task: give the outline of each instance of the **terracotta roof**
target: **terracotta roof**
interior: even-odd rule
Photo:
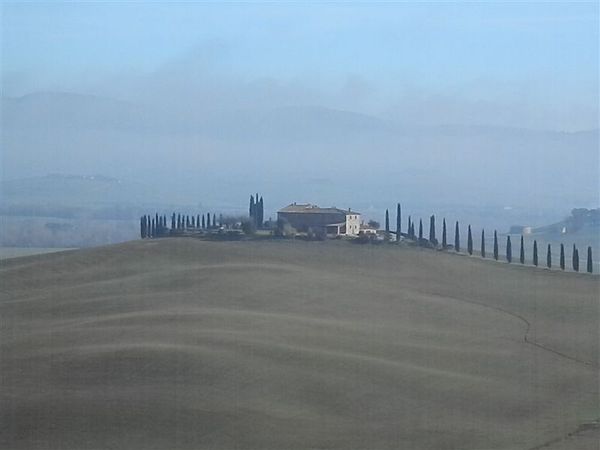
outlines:
[[[322,214],[329,213],[329,214],[333,213],[349,215],[350,214],[360,214],[359,212],[350,210],[343,210],[335,207],[323,208],[310,204],[299,204],[293,203],[279,210],[278,212],[285,213],[309,213],[313,214],[324,213]]]

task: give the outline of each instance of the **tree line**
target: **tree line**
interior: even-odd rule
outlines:
[[[218,229],[222,225],[223,219],[221,213],[217,223],[217,215],[209,213],[193,215],[186,215],[173,212],[170,219],[170,228],[167,224],[167,216],[156,213],[154,216],[150,215],[143,215],[140,219],[140,234],[142,239],[147,238],[151,238],[165,236],[172,234],[178,230],[182,231],[187,230],[207,230]]]
[[[222,214],[217,215],[209,212],[205,214],[187,215],[173,212],[170,219],[170,226],[168,226],[167,216],[156,213],[153,215],[144,215],[140,217],[140,235],[142,239],[167,236],[186,230],[214,230],[219,229],[224,226],[228,227],[238,222],[242,229],[246,233],[251,233],[257,229],[263,228],[264,223],[264,200],[257,192],[256,196],[250,195],[249,218],[229,216],[224,218]]]
[[[402,233],[401,204],[397,203],[396,230],[397,242],[403,237],[410,239],[425,247],[438,248],[439,244],[436,235],[435,215],[430,216],[428,240],[423,236],[423,221],[419,218],[418,235],[415,231],[415,223],[409,214],[407,221],[407,233]],[[460,223],[456,221],[454,229],[454,244],[449,246],[448,241],[446,219],[443,217],[442,224],[441,249],[446,250],[453,250],[461,253],[461,240]],[[573,244],[571,263],[571,267],[575,272],[580,272],[580,262],[579,249]],[[507,263],[513,263],[513,256],[511,236],[507,235],[505,245],[505,257]],[[474,255],[474,246],[471,225],[468,225],[466,250],[469,255]],[[500,259],[498,233],[494,230],[492,251],[493,259],[497,261]],[[587,246],[586,269],[587,273],[593,273],[592,246]],[[532,262],[534,266],[540,266],[538,244],[534,239],[532,250]],[[519,263],[524,265],[526,260],[526,254],[523,235],[520,236]],[[566,270],[565,251],[564,244],[560,243],[559,266],[561,270]],[[547,244],[546,253],[546,267],[553,268],[553,256],[551,244]],[[481,230],[481,245],[479,254],[482,258],[486,258],[486,251],[485,230]],[[389,210],[386,208],[385,223],[385,231],[387,237],[391,234],[390,225]]]

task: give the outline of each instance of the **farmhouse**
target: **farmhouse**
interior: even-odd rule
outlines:
[[[310,229],[314,231],[324,231],[328,234],[337,235],[347,235],[354,236],[359,234],[360,228],[360,222],[361,214],[350,209],[344,210],[335,207],[323,208],[310,204],[300,204],[294,203],[285,207],[278,211],[278,220],[287,222],[298,231],[302,232],[306,232]]]

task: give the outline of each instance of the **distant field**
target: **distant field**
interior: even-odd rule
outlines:
[[[599,426],[600,277],[482,261],[478,258],[405,247],[357,245],[345,242],[207,242],[193,239],[171,238],[0,261],[0,449],[449,449],[598,450]]]
[[[72,249],[68,248],[56,248],[34,247],[0,247],[0,259],[14,258],[16,257],[29,256],[39,254],[58,252]]]

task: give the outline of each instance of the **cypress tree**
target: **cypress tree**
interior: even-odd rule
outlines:
[[[481,239],[481,257],[484,258],[486,257],[485,244],[485,232],[482,228]]]
[[[156,225],[155,218],[152,218],[151,225],[151,237],[155,237],[156,233]]]
[[[533,249],[533,264],[536,266],[538,266],[538,253],[537,240],[534,240]]]
[[[401,207],[400,203],[397,203],[396,231],[397,241],[398,242],[400,242],[401,232]]]
[[[521,235],[520,240],[520,254],[519,259],[521,264],[523,264],[525,263],[525,259],[524,240],[523,235]]]
[[[506,258],[508,263],[511,263],[512,261],[512,248],[511,239],[509,235],[507,235],[506,250]]]
[[[249,211],[249,216],[250,218],[254,218],[255,212],[255,202],[254,197],[252,194],[250,198]],[[210,222],[209,223],[210,225]]]
[[[217,228],[216,221],[216,214],[213,213],[213,228]]]
[[[408,218],[408,222],[407,227],[408,228],[407,232],[410,238],[411,236],[412,238],[411,231],[411,217],[409,214]]]
[[[206,228],[205,217],[203,213],[201,216],[201,228],[204,229]]]
[[[442,237],[442,246],[445,250],[447,246],[447,230],[445,218],[443,218]]]
[[[547,247],[547,256],[546,260],[547,264],[547,267],[550,268],[552,267],[552,259],[551,248],[551,244],[548,244]]]
[[[573,270],[575,271],[579,271],[579,259],[578,250],[574,243],[573,247],[572,258],[572,262]]]
[[[497,232],[498,231],[494,230],[494,236],[493,249],[493,253],[494,259],[497,261],[499,259],[498,240],[497,236]]]
[[[155,223],[156,231],[158,230],[159,224],[159,218],[158,213],[155,213]]]
[[[469,256],[473,254],[473,243],[471,227],[472,226],[468,225],[468,239],[467,244]]]
[[[436,235],[435,222],[435,215],[431,215],[433,216],[430,216],[430,225],[429,236],[429,240],[433,245],[437,245]]]
[[[565,257],[564,244],[561,243],[560,248],[560,262],[559,260],[561,270],[565,271]]]
[[[192,229],[193,228],[195,228],[195,216],[192,215],[191,222]]]
[[[423,239],[423,230],[422,219],[420,219],[419,224],[419,241]]]
[[[390,210],[386,209],[385,214],[385,232],[387,237],[389,237],[390,229],[389,215],[389,211]]]
[[[181,214],[178,214],[177,217],[177,229],[180,229],[181,227]]]
[[[587,272],[589,273],[593,273],[593,268],[592,251],[592,247],[590,246],[588,246],[587,251]]]
[[[207,229],[210,229],[211,228],[211,224],[210,213],[207,213],[206,216],[206,223]]]
[[[254,215],[254,223],[256,228],[258,228],[259,210],[259,196],[257,192],[255,196]],[[213,212],[213,226],[215,225],[214,218],[215,214]]]
[[[460,252],[460,238],[459,227],[459,223],[460,222],[456,221],[455,230],[455,239],[454,248],[456,252]]]
[[[145,220],[143,216],[140,219],[140,235],[142,239],[145,238]]]
[[[259,202],[259,207],[258,224],[258,228],[262,228],[264,223],[264,205],[263,198],[261,195]]]
[[[221,212],[219,215],[219,226],[222,226],[223,224],[223,216]]]
[[[199,228],[200,228],[201,220],[200,221],[200,216],[198,213],[196,216],[196,227]]]

